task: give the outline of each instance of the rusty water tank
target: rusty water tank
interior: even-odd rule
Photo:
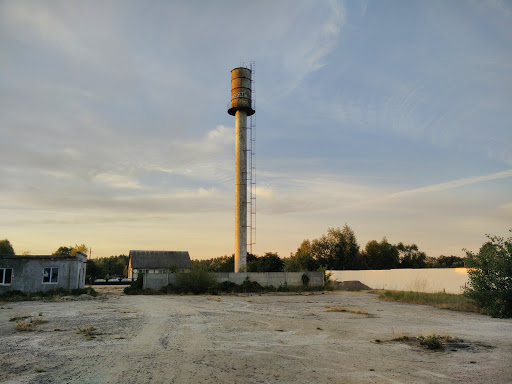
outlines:
[[[256,113],[252,107],[251,92],[251,70],[243,67],[232,69],[231,74],[231,100],[228,111],[229,114],[234,116],[237,110],[242,110],[246,111],[248,117]]]

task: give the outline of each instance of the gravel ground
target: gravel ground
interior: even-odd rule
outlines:
[[[100,294],[97,298],[83,297],[47,302],[42,301],[7,303],[0,304],[0,383],[325,383],[512,383],[512,319],[494,319],[483,315],[442,310],[426,306],[379,301],[374,294],[355,292],[213,296],[125,296],[118,287],[99,287]],[[412,343],[395,342],[391,339],[404,335],[417,336],[434,334],[449,335],[459,340],[442,351],[431,351]],[[16,321],[9,321],[18,316],[30,316],[20,321],[33,322],[32,331],[16,331]],[[327,307],[345,307],[346,312],[329,312]]]

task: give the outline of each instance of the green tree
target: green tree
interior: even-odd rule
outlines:
[[[313,255],[312,246],[310,240],[306,239],[301,243],[295,254],[291,254],[290,257],[283,260],[284,264],[284,271],[289,272],[297,272],[316,271],[320,266],[316,259],[315,259]]]
[[[389,243],[385,237],[384,237],[379,244],[376,240],[372,240],[367,243],[364,251],[362,256],[366,263],[369,269],[386,269],[397,268],[399,265],[399,253],[397,247]]]
[[[487,235],[489,241],[483,244],[478,253],[466,251],[467,256],[465,260],[465,265],[468,269],[469,283],[465,290],[465,294],[476,301],[488,314],[494,317],[512,317],[512,237],[505,239],[499,236],[493,236]]]
[[[9,240],[7,239],[2,239],[4,240],[0,240],[0,255],[15,255],[15,252]]]
[[[426,256],[425,252],[419,251],[417,244],[405,245],[401,242],[395,246],[398,251],[399,255],[399,268],[426,268]]]
[[[346,223],[342,229],[338,228],[328,228],[327,234],[318,239],[313,240],[311,244],[311,251],[314,258],[320,265],[325,266],[329,269],[338,270],[353,269],[356,264],[357,257],[359,250],[357,239],[352,229]]]
[[[434,268],[459,268],[464,267],[465,258],[451,255],[452,256],[448,256],[442,255],[437,258],[427,258],[427,267]]]
[[[88,249],[84,244],[79,245],[75,244],[75,246],[71,247],[62,246],[57,249],[52,255],[63,255],[74,256],[79,252],[83,253],[87,255]]]
[[[73,246],[71,252],[71,256],[75,256],[76,254],[76,253],[80,252],[86,255],[87,255],[88,251],[88,249],[86,245],[84,244],[79,245],[75,244],[74,248]]]
[[[98,270],[98,269],[94,260],[89,258],[86,262],[86,281],[90,283],[94,282],[95,279],[99,277]]]
[[[56,251],[51,254],[54,255],[58,255],[69,256],[71,255],[72,247],[70,247],[60,246]]]
[[[198,263],[206,266],[207,270],[211,272],[234,272],[234,255],[230,256],[225,255],[220,257],[204,260],[194,260],[193,263],[194,264]]]
[[[278,255],[277,253],[266,252],[264,256],[259,257],[255,256],[253,260],[247,262],[248,272],[282,272],[284,267],[284,263],[282,259]]]

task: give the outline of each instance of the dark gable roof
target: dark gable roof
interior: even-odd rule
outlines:
[[[192,263],[188,251],[154,251],[130,250],[129,255],[131,262],[131,269],[168,269],[172,264],[176,264],[180,268],[191,268]]]

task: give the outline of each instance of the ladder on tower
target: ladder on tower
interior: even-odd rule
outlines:
[[[256,181],[255,152],[255,142],[256,138],[255,134],[256,120],[255,114],[250,116],[248,128],[249,132],[249,141],[248,145],[249,159],[249,163],[247,179],[249,186],[248,194],[249,194],[247,203],[249,212],[248,229],[249,233],[247,245],[250,253],[253,254],[253,245],[256,244]],[[255,71],[255,61],[250,62],[251,78],[251,92],[252,108],[256,111],[255,83],[254,79]]]

